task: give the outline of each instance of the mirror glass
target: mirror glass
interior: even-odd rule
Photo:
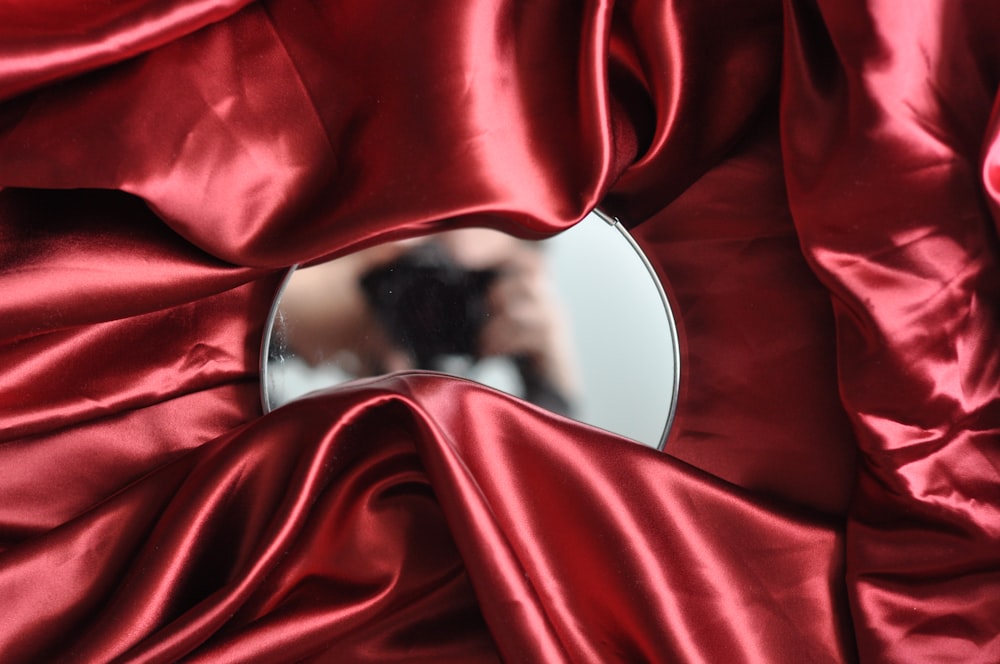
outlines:
[[[309,393],[361,377],[412,369],[438,371],[470,379],[525,399],[541,407],[624,436],[651,447],[661,448],[674,415],[679,377],[678,337],[670,306],[654,270],[626,230],[614,219],[595,209],[585,220],[552,238],[536,243],[486,229],[464,229],[377,246],[319,265],[291,270],[278,294],[265,333],[261,356],[262,400],[265,413]]]

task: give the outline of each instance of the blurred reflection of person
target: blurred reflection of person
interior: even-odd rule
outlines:
[[[521,240],[497,231],[476,228],[451,231],[420,239],[384,244],[296,272],[282,296],[281,309],[286,320],[285,337],[290,351],[312,366],[333,364],[350,377],[362,377],[409,369],[430,369],[465,374],[452,363],[444,366],[422,354],[415,330],[394,330],[391,321],[402,308],[411,308],[406,325],[428,327],[420,333],[431,338],[430,343],[446,351],[453,331],[445,327],[460,323],[461,315],[442,314],[442,303],[430,302],[418,291],[392,300],[393,277],[411,257],[419,254],[442,254],[457,271],[470,275],[487,275],[480,295],[483,317],[476,325],[470,349],[450,349],[470,355],[473,365],[483,358],[505,358],[514,365],[522,385],[512,391],[549,410],[569,414],[577,380],[570,340],[563,315],[546,270],[545,257],[538,244]],[[372,274],[384,279],[375,287]],[[443,317],[453,320],[431,320]]]

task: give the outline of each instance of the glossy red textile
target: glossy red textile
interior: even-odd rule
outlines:
[[[0,1],[0,530],[0,658],[4,661],[728,661],[1000,661],[997,321],[996,10],[987,2],[608,2],[342,3],[299,0],[32,4]],[[356,384],[259,416],[257,360],[263,320],[285,265],[433,229],[485,223],[530,237],[564,229],[600,201],[627,220],[668,283],[681,326],[683,379],[678,418],[663,455],[457,379],[411,373]]]
[[[790,202],[805,254],[833,296],[837,324],[841,396],[856,430],[862,460],[848,529],[847,552],[848,581],[860,653],[871,661],[1000,661],[1000,350],[996,343],[999,299],[997,227],[986,204],[994,205],[995,103],[1000,62],[995,41],[1000,15],[994,3],[937,1],[903,5],[887,2],[805,4],[788,8],[783,134]]]

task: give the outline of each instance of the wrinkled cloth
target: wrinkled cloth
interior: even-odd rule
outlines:
[[[311,0],[84,3],[0,3],[0,659],[6,661],[214,661],[865,662],[1000,661],[1000,403],[997,104],[1000,10],[986,2],[860,0],[402,3]],[[258,361],[264,322],[285,268],[383,242],[444,229],[484,225],[533,239],[570,227],[597,204],[623,219],[660,274],[679,321],[682,375],[676,419],[662,454],[457,378],[415,372],[356,382],[261,415]]]

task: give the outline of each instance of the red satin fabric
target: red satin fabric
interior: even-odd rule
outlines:
[[[0,658],[4,661],[682,661],[687,662],[1000,661],[997,293],[997,10],[987,2],[587,2],[368,3],[137,1],[110,6],[0,2],[0,553]],[[257,356],[264,318],[284,266],[430,230],[483,224],[534,237],[567,227],[599,201],[628,220],[667,283],[681,326],[683,375],[678,417],[663,455],[463,381],[427,374],[404,374],[345,387],[259,416]]]
[[[1000,661],[1000,440],[1000,351],[994,342],[998,331],[998,252],[993,181],[998,61],[995,41],[1000,15],[993,3],[926,2],[910,8],[876,1],[863,13],[851,4],[829,2],[789,9],[783,137],[789,198],[804,252],[833,298],[838,333],[840,392],[856,431],[862,458],[847,533],[848,584],[860,651],[875,661]],[[822,121],[809,119],[822,108]]]

